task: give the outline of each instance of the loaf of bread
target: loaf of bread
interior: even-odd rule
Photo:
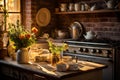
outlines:
[[[35,62],[46,62],[47,60],[47,56],[36,56],[35,58]]]
[[[68,66],[68,70],[79,70],[78,64],[76,63],[69,63]]]
[[[60,62],[56,64],[56,67],[57,71],[61,71],[60,72],[68,70],[67,69],[67,64],[64,62]]]

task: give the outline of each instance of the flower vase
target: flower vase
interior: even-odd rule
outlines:
[[[16,59],[17,63],[21,63],[25,64],[29,62],[29,59],[28,48],[22,48],[17,50]]]
[[[52,66],[56,66],[56,65],[60,60],[60,55],[55,53],[56,54],[52,54],[51,59],[51,64]]]

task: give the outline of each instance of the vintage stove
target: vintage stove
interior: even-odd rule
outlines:
[[[76,41],[66,41],[66,42],[69,46],[69,47],[64,53],[64,55],[70,55],[81,60],[84,60],[96,62],[108,65],[108,67],[107,68],[103,70],[103,80],[114,80],[114,78],[115,70],[114,70],[116,59],[115,60],[116,56],[115,57],[116,53],[117,51],[118,53],[117,49],[118,51],[119,42],[115,41],[102,39],[97,39],[99,40],[92,40]]]

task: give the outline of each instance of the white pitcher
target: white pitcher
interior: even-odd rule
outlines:
[[[113,3],[115,2],[112,0],[106,1],[104,0],[104,1],[106,4],[108,9],[113,9],[114,7]]]
[[[91,30],[87,32],[86,35],[82,35],[86,38],[85,39],[89,40],[95,38],[96,36],[96,34],[92,31]]]

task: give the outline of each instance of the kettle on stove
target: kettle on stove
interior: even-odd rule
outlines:
[[[108,9],[113,9],[114,7],[114,3],[113,5],[114,1],[115,0],[107,0],[109,1],[104,0],[105,3]]]
[[[89,40],[93,39],[97,36],[94,32],[90,30],[91,31],[86,32],[86,35],[82,35],[86,38],[85,39]]]
[[[73,22],[70,27],[71,38],[74,40],[75,40],[79,39],[82,34],[83,30],[82,29],[82,25],[78,22]]]

